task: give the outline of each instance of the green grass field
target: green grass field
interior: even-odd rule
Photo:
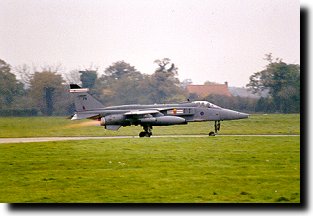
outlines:
[[[83,202],[94,203],[239,203],[300,203],[300,136],[272,137],[253,137],[217,136],[215,137],[189,138],[151,138],[90,140],[80,141],[67,141],[15,144],[0,144],[0,202],[39,202],[43,203],[58,202],[79,203]],[[61,118],[1,118],[0,123],[0,137],[64,136],[76,136],[137,135],[141,129],[137,127],[127,127],[118,132],[108,132],[99,127],[91,127],[84,123],[71,121]],[[245,120],[223,122],[221,134],[300,134],[299,115],[257,115]],[[195,123],[186,125],[170,127],[155,127],[154,134],[205,134],[208,130],[207,123]]]
[[[194,202],[198,203],[205,202],[264,202],[268,203],[283,202],[291,202],[296,203],[300,201],[300,176],[299,137],[264,137],[255,139],[255,137],[210,137],[206,138],[183,138],[133,139],[76,141],[18,144],[8,144],[0,146],[1,161],[0,165],[1,175],[0,202],[132,202]]]

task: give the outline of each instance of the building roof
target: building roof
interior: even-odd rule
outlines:
[[[193,93],[198,95],[201,97],[206,97],[209,95],[213,95],[211,94],[217,95],[232,96],[228,88],[228,84],[226,83],[224,84],[218,84],[200,85],[187,85],[187,90],[189,93]]]

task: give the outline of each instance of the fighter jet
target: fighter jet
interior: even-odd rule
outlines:
[[[137,104],[133,105],[125,105],[105,107],[101,103],[88,93],[89,89],[87,88],[82,88],[76,84],[70,84],[70,92],[74,95],[75,99],[74,100],[76,111],[71,120],[88,119],[97,119],[104,128],[110,130],[117,130],[122,126],[141,125],[144,131],[139,133],[139,137],[150,137],[152,134],[152,130],[153,126],[165,126],[183,124],[190,122],[215,121],[215,132],[211,131],[208,136],[215,136],[220,129],[220,122],[224,120],[232,120],[248,118],[249,114],[243,113],[228,109],[222,108],[207,101],[196,101],[183,103],[169,104],[164,104],[142,105]]]

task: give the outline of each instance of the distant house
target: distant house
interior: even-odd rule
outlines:
[[[229,90],[228,87],[228,83],[226,82],[223,84],[217,84],[213,83],[205,85],[187,85],[186,90],[191,94],[195,94],[203,98],[208,96],[211,95],[220,95],[227,96],[231,97],[232,95]]]

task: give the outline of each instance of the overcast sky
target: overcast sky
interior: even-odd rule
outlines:
[[[207,80],[220,83],[228,81],[230,86],[245,86],[249,81],[249,76],[258,71],[262,70],[267,63],[263,58],[265,54],[271,52],[273,56],[281,58],[288,63],[300,64],[300,3],[296,0],[71,0],[0,0],[0,58],[13,66],[25,64],[38,66],[62,64],[65,71],[88,68],[91,64],[100,67],[99,73],[114,62],[124,60],[137,68],[140,72],[149,74],[153,73],[156,67],[153,60],[169,57],[178,68],[180,81],[190,77],[195,84],[201,84]]]

